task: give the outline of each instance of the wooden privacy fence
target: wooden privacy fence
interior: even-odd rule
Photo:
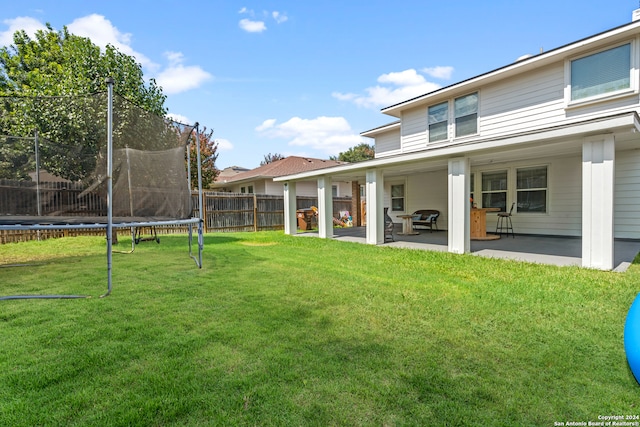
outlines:
[[[203,195],[204,201],[204,232],[227,232],[277,230],[284,228],[284,196],[238,193],[205,192]],[[105,230],[95,229],[77,230],[48,230],[44,231],[26,230],[0,230],[0,244],[31,240],[39,240],[48,238],[81,235],[103,235]],[[351,211],[351,197],[333,197],[333,217],[338,219],[341,211]],[[296,209],[303,209],[318,205],[317,197],[297,196]],[[156,228],[157,234],[185,233],[188,229],[183,226],[162,226]],[[81,216],[87,212],[87,201],[83,200],[82,204],[78,203],[76,215]],[[68,194],[69,188],[61,188],[59,196],[51,194],[52,199],[61,199]],[[194,216],[198,216],[198,194],[193,192]],[[91,211],[102,208],[100,201],[91,201]],[[124,236],[130,235],[130,230],[119,228],[118,234]],[[64,197],[67,207],[76,198],[70,197]]]
[[[204,214],[205,232],[253,231],[284,229],[284,196],[238,193],[205,192],[204,197]],[[333,216],[338,218],[341,211],[351,211],[351,197],[333,197]],[[296,209],[303,209],[318,205],[318,197],[297,196]]]

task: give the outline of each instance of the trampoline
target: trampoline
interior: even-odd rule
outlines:
[[[131,229],[133,249],[136,229],[166,226],[179,226],[188,228],[189,257],[194,260],[198,268],[202,268],[203,235],[202,182],[200,150],[196,149],[198,185],[197,194],[191,187],[190,152],[189,145],[199,140],[198,124],[187,125],[150,113],[115,93],[113,79],[106,78],[107,92],[81,97],[0,97],[0,164],[0,230],[28,230],[103,229],[107,243],[106,254],[107,290],[101,297],[109,295],[112,291],[113,234],[116,229],[127,228]],[[35,298],[81,298],[85,295],[0,295],[0,300]],[[193,230],[197,228],[197,254],[193,249]]]

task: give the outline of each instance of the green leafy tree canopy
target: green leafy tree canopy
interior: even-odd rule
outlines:
[[[371,145],[364,143],[360,144],[350,148],[345,152],[340,152],[338,156],[333,156],[329,158],[332,160],[344,161],[347,162],[354,163],[372,159],[375,157],[375,147]]]
[[[42,96],[82,95],[104,91],[106,87],[105,78],[109,76],[114,79],[116,92],[150,112],[165,116],[167,111],[164,105],[166,97],[153,79],[146,83],[140,66],[132,56],[121,53],[113,45],[108,45],[103,51],[89,39],[69,33],[65,26],[62,31],[56,31],[47,23],[47,29],[37,31],[33,40],[22,30],[15,32],[13,36],[13,44],[0,48],[0,95]]]
[[[94,169],[105,119],[104,110],[106,99],[89,96],[97,93],[106,94],[106,77],[113,77],[115,92],[147,114],[162,118],[167,113],[164,104],[166,98],[153,79],[146,83],[141,68],[134,58],[120,52],[109,44],[103,51],[89,39],[71,34],[66,27],[57,32],[48,23],[45,30],[38,30],[32,40],[23,29],[14,33],[12,45],[0,48],[0,93],[3,101],[0,107],[0,135],[31,136],[36,131],[53,143],[41,146],[41,165],[51,172],[72,180],[84,179]],[[120,109],[120,117],[127,117],[115,124],[113,135],[117,136],[132,123],[140,124],[144,118],[134,109],[125,106],[126,110]],[[16,152],[3,155],[6,163],[17,163],[7,157],[16,156]],[[22,169],[34,170],[32,162],[22,164]],[[147,131],[147,138],[157,138],[153,131]],[[13,170],[13,176],[24,175],[24,171]]]

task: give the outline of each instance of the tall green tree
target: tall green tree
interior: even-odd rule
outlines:
[[[333,160],[343,161],[353,163],[359,162],[372,159],[375,157],[375,147],[371,145],[364,143],[360,144],[350,148],[345,152],[340,152],[338,156],[331,156],[330,159]]]
[[[37,129],[44,138],[54,143],[41,145],[42,166],[51,172],[72,180],[84,179],[94,169],[101,142],[104,137],[106,77],[114,78],[116,93],[130,101],[119,105],[119,120],[114,125],[114,137],[115,141],[133,122],[138,123],[137,129],[144,129],[140,121],[153,122],[144,115],[161,116],[167,114],[164,105],[166,97],[154,80],[145,81],[141,67],[134,58],[120,52],[111,45],[102,50],[89,39],[71,34],[66,27],[57,32],[47,23],[47,29],[38,31],[33,40],[23,31],[14,32],[13,44],[0,48],[0,94],[3,98],[0,107],[0,135],[31,136]],[[146,127],[146,133],[161,133],[164,129],[150,130]],[[147,138],[158,139],[158,135],[147,135]],[[139,142],[143,140],[142,135],[137,135]],[[102,98],[90,94],[101,93]]]
[[[22,30],[15,32],[13,36],[13,44],[0,48],[0,95],[15,95],[52,96],[89,94],[106,90],[105,78],[109,76],[114,78],[117,92],[149,112],[164,115],[167,111],[164,105],[166,97],[153,79],[146,83],[140,64],[136,63],[134,58],[120,52],[112,45],[108,45],[104,52],[89,39],[69,33],[65,26],[62,31],[56,31],[47,23],[47,29],[37,31],[33,40]]]

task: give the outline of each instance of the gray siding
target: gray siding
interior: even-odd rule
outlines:
[[[627,238],[640,239],[640,151],[634,150],[622,152],[616,152],[616,156],[615,175],[616,173],[614,208],[614,234],[616,238]]]

